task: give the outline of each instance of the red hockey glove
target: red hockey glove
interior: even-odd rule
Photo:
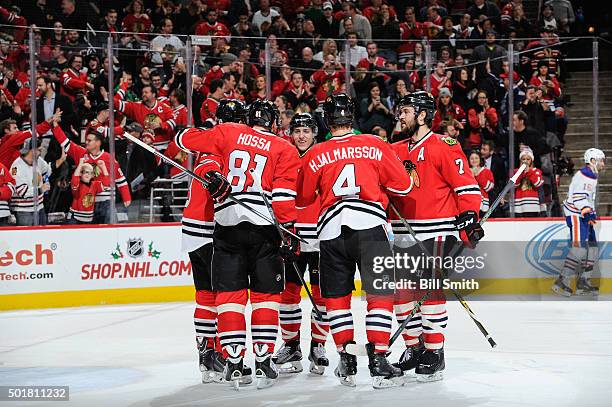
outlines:
[[[474,211],[466,211],[456,216],[455,225],[459,231],[461,240],[462,240],[467,248],[474,248],[479,241],[484,237],[484,231],[478,221],[478,214]]]
[[[296,261],[300,253],[300,241],[296,238],[285,232],[283,232],[283,241],[279,250],[279,253],[284,260],[289,263]],[[282,224],[285,228],[295,234],[296,232],[295,227],[293,222]]]
[[[209,171],[205,174],[204,179],[209,183],[206,187],[213,198],[217,203],[222,203],[230,195],[231,191],[231,185],[224,176],[220,173],[216,171]]]

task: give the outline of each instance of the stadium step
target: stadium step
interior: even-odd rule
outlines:
[[[566,115],[568,119],[568,127],[565,137],[564,155],[572,159],[574,163],[574,169],[577,170],[583,166],[583,156],[586,149],[594,147],[593,138],[593,123],[594,119],[592,102],[593,90],[592,72],[572,72],[563,89],[564,93],[570,96],[572,105],[566,108]],[[612,71],[601,71],[599,75],[599,84],[598,89],[600,102],[598,106],[599,110],[599,147],[608,156],[612,156]],[[603,216],[610,216],[612,212],[612,170],[608,169],[601,174],[598,201],[598,213]],[[566,198],[571,176],[562,176],[559,191],[559,198],[562,200]]]

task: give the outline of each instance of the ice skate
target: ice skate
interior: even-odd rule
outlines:
[[[239,390],[241,384],[247,384],[252,382],[244,377],[245,370],[243,360],[244,357],[242,353],[244,346],[238,345],[228,346],[228,357],[225,361],[224,375],[224,380],[229,383],[232,388]]]
[[[385,353],[379,353],[375,352],[375,345],[372,343],[367,343],[366,347],[368,354],[370,374],[372,376],[373,380],[372,384],[375,389],[379,389],[402,386],[404,382],[401,380],[402,372],[400,368],[394,366],[388,361]]]
[[[402,372],[404,377],[404,381],[407,382],[407,379],[415,380],[416,378],[414,371],[419,362],[421,354],[423,353],[424,349],[423,344],[412,346],[406,348],[400,357],[399,361],[393,364],[393,366],[399,368]]]
[[[302,362],[301,364],[302,356],[299,340],[293,340],[295,341],[285,342],[272,358],[272,361],[276,366],[280,374],[295,374],[303,371]]]
[[[199,366],[202,376],[202,383],[209,383],[213,381],[215,373],[214,370],[214,354],[215,352],[213,348],[207,348],[207,342],[202,338],[196,338],[197,342],[197,346],[199,358]]]
[[[431,382],[441,380],[443,379],[443,371],[445,367],[444,354],[444,349],[437,349],[435,350],[425,350],[422,354],[418,365],[417,365],[415,370],[418,382]]]
[[[555,281],[552,287],[552,291],[558,294],[566,297],[570,297],[573,293],[573,292],[570,286],[569,279],[566,278],[562,276],[559,276]]]
[[[325,354],[325,348],[324,344],[313,341],[311,341],[310,351],[309,354],[308,359],[310,362],[310,373],[318,375],[323,375],[324,373],[325,367],[329,366],[329,361]]]
[[[267,344],[255,344],[255,359],[256,363],[255,368],[255,377],[257,380],[257,388],[260,389],[271,387],[277,379],[279,374],[275,363],[272,362],[272,358]]]
[[[334,372],[335,376],[339,378],[341,384],[347,386],[351,387],[355,387],[356,383],[355,376],[357,372],[357,359],[355,355],[348,354],[348,353],[344,351],[339,353],[340,357],[339,363]]]
[[[582,276],[580,276],[576,283],[576,289],[575,294],[585,296],[595,296],[599,295],[599,288],[592,285],[590,279]]]
[[[222,353],[215,351],[213,359],[213,372],[214,370],[213,381],[216,383],[226,383],[226,379],[225,372],[226,361],[222,354]],[[241,379],[239,381],[241,385],[248,385],[252,383],[252,372],[251,367],[243,366]]]

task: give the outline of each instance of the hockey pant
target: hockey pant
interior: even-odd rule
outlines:
[[[376,352],[387,352],[392,323],[393,301],[393,292],[388,290],[374,290],[376,278],[392,281],[394,270],[386,270],[380,274],[373,273],[374,267],[374,258],[378,256],[392,256],[386,230],[381,226],[363,230],[354,230],[343,225],[341,235],[337,238],[320,242],[320,273],[321,293],[325,300],[330,330],[338,351],[343,351],[343,345],[354,340],[354,332],[353,317],[351,311],[351,294],[354,287],[355,267],[359,267],[362,286],[366,292],[367,310],[365,321],[367,338],[369,342],[374,344]]]
[[[587,222],[583,216],[576,215],[566,216],[566,223],[570,231],[570,248],[565,260],[562,272],[563,276],[569,278],[574,276],[579,265],[582,265],[583,276],[590,279],[595,263],[599,256],[599,251],[594,227]]]

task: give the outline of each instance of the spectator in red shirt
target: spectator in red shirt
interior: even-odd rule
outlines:
[[[497,110],[489,105],[488,97],[485,91],[479,91],[477,95],[477,105],[469,110],[468,115],[470,127],[470,133],[466,141],[466,148],[471,149],[480,147],[483,140],[494,140],[497,133],[498,119]]]
[[[110,189],[110,183],[108,170],[103,160],[98,160],[96,164],[101,173],[94,181],[94,167],[90,164],[85,162],[86,158],[82,156],[71,180],[71,186],[73,197],[72,203],[68,217],[68,224],[87,224],[92,223],[94,216],[94,211],[96,195],[106,190]]]
[[[463,109],[452,101],[452,94],[449,88],[444,87],[440,89],[436,112],[435,112],[432,126],[432,130],[436,132],[441,131],[440,125],[442,121],[448,121],[457,120],[464,127],[466,123],[466,115]]]
[[[452,87],[451,79],[452,71],[446,70],[446,66],[443,61],[438,61],[436,65],[435,69],[430,76],[431,94],[437,98],[439,94],[440,88],[448,88]],[[423,88],[426,89],[426,78],[423,78]]]
[[[334,54],[329,54],[325,57],[325,61],[323,67],[312,75],[311,80],[316,89],[316,98],[318,103],[322,103],[328,95],[335,94],[341,92],[343,89],[345,74],[345,70],[341,63],[336,58]]]
[[[378,51],[378,45],[374,42],[369,42],[366,47],[368,57],[363,59],[358,63],[357,67],[370,68],[371,66],[380,68],[384,68],[385,64],[385,59],[377,55]],[[368,70],[373,70],[372,68]]]
[[[559,83],[555,76],[549,74],[549,66],[547,61],[538,61],[538,68],[534,75],[530,80],[529,84],[540,88],[544,87],[547,91],[544,97],[550,100],[561,97],[561,88]]]
[[[230,31],[226,25],[218,21],[218,13],[217,9],[213,8],[209,8],[206,15],[206,21],[201,22],[196,28],[195,33],[196,35],[211,36],[230,36]]]
[[[95,87],[88,79],[86,73],[82,72],[83,57],[79,54],[74,54],[69,61],[69,67],[63,73],[61,77],[62,81],[62,93],[70,98],[73,102],[78,95],[86,95],[89,91],[93,91]]]
[[[138,48],[139,44],[147,45],[149,41],[148,35],[152,30],[152,23],[148,15],[145,12],[143,0],[135,0],[127,7],[128,13],[122,21],[122,31],[127,32],[126,36],[129,38],[129,42],[134,42],[133,48]]]

